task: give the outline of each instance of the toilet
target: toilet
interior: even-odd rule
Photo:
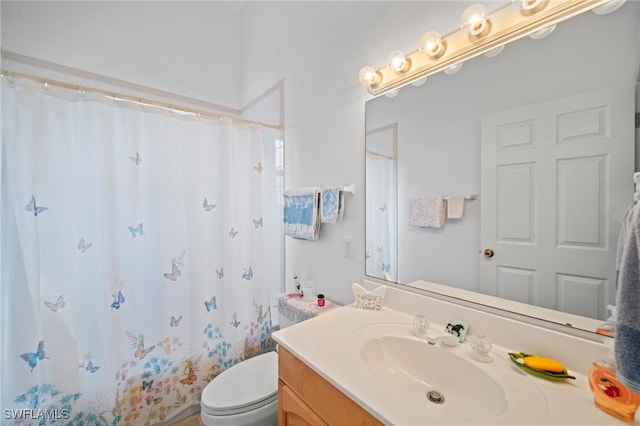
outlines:
[[[200,417],[203,424],[207,426],[266,426],[277,425],[278,405],[277,383],[278,379],[277,352],[267,352],[239,363],[226,370],[212,380],[204,389],[201,396],[201,408]]]
[[[278,422],[278,358],[276,352],[268,352],[243,361],[224,371],[213,379],[204,389],[201,396],[201,404],[200,419],[205,426],[276,426]],[[316,302],[303,301],[297,298],[291,298],[284,294],[278,299],[279,323],[281,329],[310,318],[337,306],[334,302],[327,300],[325,307],[319,308]]]

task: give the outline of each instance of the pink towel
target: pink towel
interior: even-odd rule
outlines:
[[[446,197],[447,205],[447,218],[452,219],[461,219],[464,213],[464,206],[465,200],[464,196],[456,195],[451,195]]]
[[[418,197],[410,198],[408,204],[408,221],[410,226],[436,228],[443,228],[446,223],[447,213],[447,202],[445,198],[441,196],[425,196],[423,197]]]

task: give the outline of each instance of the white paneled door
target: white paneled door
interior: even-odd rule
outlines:
[[[635,87],[624,87],[581,94],[503,111],[486,116],[482,119],[481,232],[481,291],[487,294],[593,318],[603,318],[607,304],[615,302],[615,259],[620,225],[633,196]]]

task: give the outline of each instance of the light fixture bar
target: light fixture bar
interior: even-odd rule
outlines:
[[[446,43],[446,50],[442,55],[435,57],[430,57],[418,48],[405,56],[411,67],[400,74],[386,66],[377,69],[378,80],[376,84],[368,86],[368,91],[373,95],[379,95],[389,91],[397,89],[418,79],[435,73],[518,39],[609,2],[611,0],[543,0],[540,5],[536,7],[534,12],[522,10],[516,2],[510,3],[489,13],[486,18],[490,21],[490,30],[477,36],[472,36],[467,28],[459,28],[443,36],[442,40]]]

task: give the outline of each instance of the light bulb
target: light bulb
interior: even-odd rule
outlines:
[[[613,12],[622,6],[627,0],[611,0],[604,4],[593,9],[592,10],[595,14],[602,15],[608,14]]]
[[[546,37],[552,33],[556,27],[555,23],[554,25],[548,26],[534,32],[529,35],[530,38],[535,40],[542,39]]]
[[[484,53],[484,56],[491,58],[492,58],[500,54],[504,49],[505,45],[501,45],[488,51]]]
[[[444,54],[446,47],[439,33],[435,31],[429,31],[421,37],[419,46],[419,50],[424,53],[431,58],[434,59],[438,58]]]
[[[409,70],[410,66],[410,60],[400,51],[394,51],[389,54],[387,62],[387,67],[391,68],[398,73],[403,73]]]
[[[487,30],[488,27],[487,10],[485,6],[478,4],[469,6],[463,13],[461,21],[461,27],[468,27],[469,34],[473,36],[478,36]]]
[[[399,89],[394,89],[385,93],[385,96],[389,98],[393,98],[397,96],[399,93]]]
[[[463,62],[459,62],[444,69],[444,73],[448,75],[453,75],[457,73],[462,67],[463,66]]]
[[[519,0],[519,6],[521,10],[526,11],[530,11],[538,7],[542,2],[542,0]]]
[[[416,80],[411,83],[412,85],[417,87],[421,86],[426,82],[427,78],[428,77],[424,76]]]
[[[381,75],[373,68],[369,66],[365,66],[360,70],[359,75],[359,79],[363,86],[367,87],[371,87],[379,84],[381,79]]]

